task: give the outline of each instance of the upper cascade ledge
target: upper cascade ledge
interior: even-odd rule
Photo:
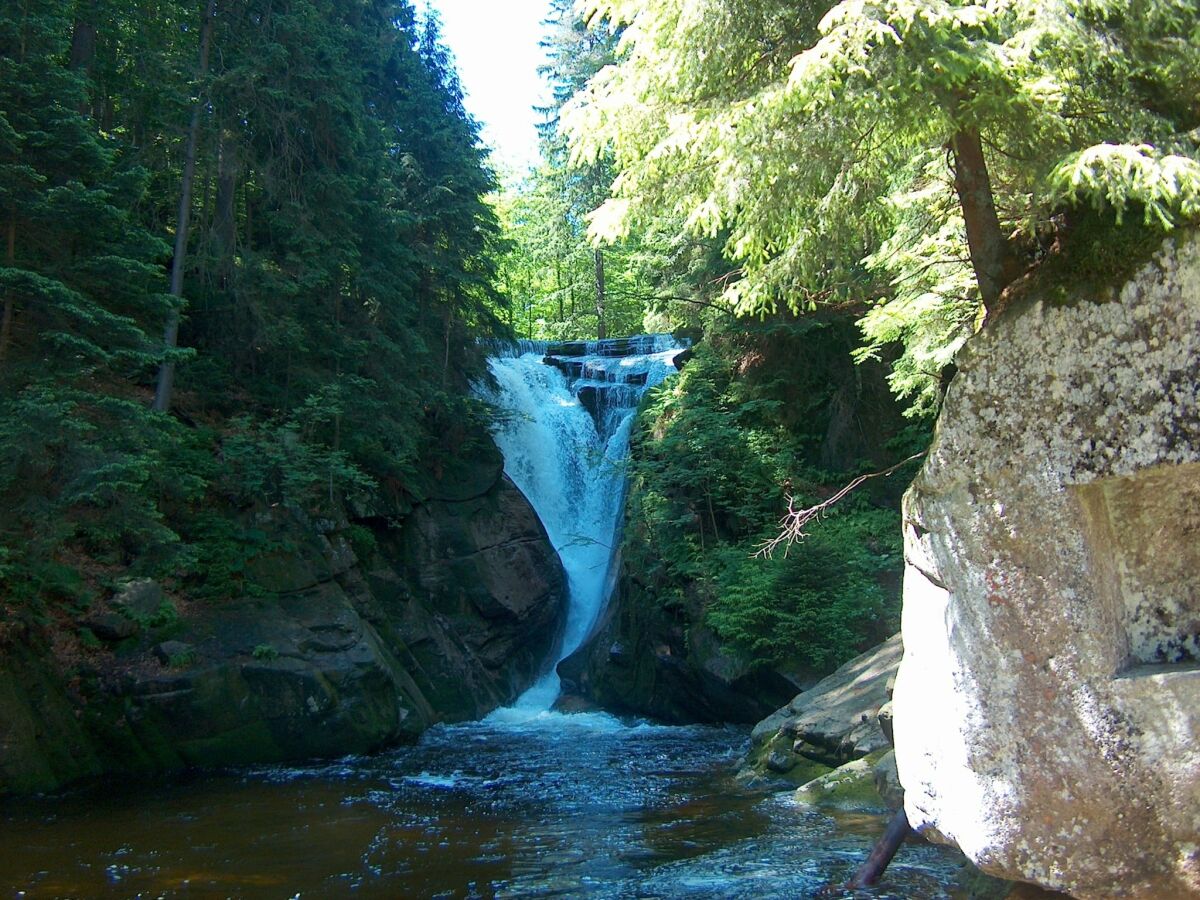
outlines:
[[[584,358],[588,357],[611,358],[646,356],[689,349],[691,341],[687,339],[679,339],[670,334],[648,334],[626,337],[591,340],[545,341],[522,339],[510,341],[493,341],[489,347],[489,355],[496,357],[511,357],[533,354],[549,357]]]

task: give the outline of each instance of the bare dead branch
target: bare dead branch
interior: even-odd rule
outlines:
[[[832,507],[867,481],[876,478],[889,476],[907,464],[926,455],[927,451],[921,451],[884,470],[866,474],[856,478],[844,486],[832,496],[819,504],[802,509],[796,509],[794,494],[787,495],[788,510],[780,520],[778,535],[759,544],[753,558],[771,558],[780,545],[784,546],[785,558],[791,546],[807,537],[809,533],[804,530],[809,524],[826,516]]]

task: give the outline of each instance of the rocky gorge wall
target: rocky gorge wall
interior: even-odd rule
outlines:
[[[910,823],[930,837],[955,844],[986,872],[1066,891],[1077,897],[1181,898],[1200,896],[1200,439],[1200,236],[1192,232],[1174,238],[1118,290],[1036,286],[972,341],[961,355],[928,460],[905,500],[904,655],[894,692],[896,758]]]
[[[402,515],[377,499],[358,503],[338,519],[312,519],[297,509],[248,510],[273,547],[247,564],[245,594],[212,603],[166,595],[155,582],[135,581],[72,621],[42,634],[9,635],[0,660],[0,793],[42,791],[103,773],[136,774],[187,767],[270,762],[365,752],[415,737],[435,722],[473,719],[511,701],[535,680],[561,630],[567,604],[562,568],[533,509],[506,476],[495,448],[429,488],[426,498]]]
[[[617,713],[649,716],[660,721],[679,724],[698,722],[755,722],[769,714],[797,690],[796,682],[771,668],[753,668],[744,657],[723,644],[713,631],[698,622],[686,622],[660,609],[650,593],[628,573],[621,573],[615,591],[594,631],[581,648],[558,665],[565,694]]]

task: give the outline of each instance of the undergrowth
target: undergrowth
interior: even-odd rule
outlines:
[[[771,559],[753,558],[757,545],[774,534],[788,492],[800,502],[819,502],[855,475],[903,458],[929,441],[928,427],[903,422],[879,378],[880,402],[859,380],[851,420],[866,437],[829,466],[828,436],[843,431],[845,386],[863,374],[849,363],[848,348],[854,336],[837,323],[804,321],[748,333],[714,335],[699,346],[680,377],[653,392],[640,415],[632,466],[624,547],[626,566],[665,612],[686,625],[705,624],[754,665],[828,671],[898,628],[901,534],[898,501],[915,465],[843,502],[813,528],[808,539]]]

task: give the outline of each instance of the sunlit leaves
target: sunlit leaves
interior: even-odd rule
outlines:
[[[668,0],[650,5],[614,0],[589,4],[593,13],[629,23],[618,64],[595,77],[566,115],[576,159],[611,152],[620,171],[611,200],[591,220],[596,238],[626,233],[667,214],[693,233],[726,236],[725,251],[745,276],[726,285],[726,297],[745,313],[849,298],[882,300],[864,320],[869,355],[896,338],[908,348],[895,368],[894,385],[921,410],[931,409],[937,376],[974,322],[978,295],[970,276],[947,145],[962,128],[980,131],[1003,231],[1020,236],[1030,260],[1064,204],[1098,204],[1119,213],[1136,205],[1148,223],[1162,228],[1196,216],[1195,179],[1200,103],[1200,14],[1189,0],[845,0],[836,3],[726,0]]]
[[[1146,222],[1170,231],[1180,220],[1191,220],[1200,217],[1200,162],[1185,156],[1159,154],[1149,145],[1120,145],[1107,143],[1084,149],[1067,157],[1049,175],[1050,194],[1055,201],[1063,203],[1090,203],[1100,209],[1113,208],[1119,223],[1128,206],[1134,205],[1142,210]]]

